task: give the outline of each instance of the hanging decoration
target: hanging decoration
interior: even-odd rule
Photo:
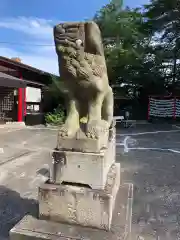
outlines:
[[[150,119],[152,117],[170,118],[174,118],[175,119],[178,117],[180,117],[180,98],[176,97],[167,98],[165,97],[162,99],[158,97],[149,97],[148,114],[148,119]]]

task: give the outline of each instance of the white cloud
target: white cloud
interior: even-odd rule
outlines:
[[[29,17],[30,18],[24,17],[20,17],[16,18],[0,18],[0,28],[4,28],[22,32],[32,37],[39,39],[50,40],[52,43],[53,35],[53,25],[54,25],[52,20],[48,20],[44,19]]]
[[[37,18],[29,17],[30,18],[24,17],[20,17],[16,18],[0,18],[0,28],[2,36],[6,39],[6,35],[3,35],[3,29],[7,29],[12,30],[19,32],[19,39],[22,39],[18,43],[24,43],[23,48],[18,45],[9,45],[2,47],[4,45],[0,45],[0,55],[8,58],[17,57],[21,58],[23,63],[51,73],[58,74],[59,76],[58,69],[58,63],[56,54],[54,46],[53,33],[53,25],[55,25],[52,20],[41,19]],[[27,35],[26,42],[23,41],[22,32]],[[10,43],[13,42],[13,31],[12,36],[10,40],[5,40]]]

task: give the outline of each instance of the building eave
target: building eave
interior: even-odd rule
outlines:
[[[5,63],[15,67],[16,69],[16,67],[21,68],[25,70],[29,70],[33,72],[35,72],[41,75],[52,76],[58,77],[57,76],[57,75],[41,70],[31,66],[25,64],[21,62],[18,62],[14,60],[1,56],[0,57],[0,63],[4,62]]]
[[[0,72],[0,86],[3,87],[18,88],[25,88],[27,84],[25,80],[20,79],[7,74]]]

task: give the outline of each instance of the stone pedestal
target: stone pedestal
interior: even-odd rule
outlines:
[[[40,186],[38,194],[39,206],[39,219],[35,219],[31,217],[27,216],[16,226],[10,231],[11,240],[22,239],[22,240],[33,239],[57,239],[86,239],[90,240],[109,239],[124,239],[130,231],[132,199],[131,196],[132,188],[127,185],[124,187],[120,187],[120,163],[115,163],[115,127],[108,132],[103,133],[99,139],[86,139],[82,137],[83,133],[79,132],[75,139],[59,139],[57,144],[58,148],[53,154],[53,161],[51,165],[52,175],[49,180]]]
[[[111,166],[115,161],[115,138],[113,138],[107,142],[106,148],[101,149],[98,153],[71,151],[64,151],[60,150],[53,153],[52,174],[52,180],[53,182],[61,184],[62,182],[77,183],[88,185],[93,189],[104,189],[107,179],[107,175]],[[97,139],[93,141],[98,141]]]
[[[40,219],[47,219],[51,221],[62,222],[73,224],[78,224],[82,226],[93,227],[106,230],[110,230],[113,210],[117,192],[120,184],[120,164],[115,163],[115,129],[111,129],[111,134],[103,131],[99,139],[94,139],[93,142],[97,144],[91,146],[92,148],[103,142],[103,147],[96,149],[92,152],[83,145],[81,150],[84,152],[80,152],[77,146],[73,146],[75,147],[74,151],[70,150],[63,150],[67,148],[69,144],[61,146],[59,150],[53,153],[53,162],[52,166],[53,170],[53,176],[49,183],[43,184],[39,189],[39,201]],[[82,137],[82,132],[79,132],[79,135]],[[87,138],[87,142],[92,140]]]
[[[51,221],[71,223],[72,224],[78,224],[82,226],[94,227],[106,230],[110,230],[111,223],[113,210],[117,192],[119,188],[120,182],[120,164],[116,164],[118,163],[112,165],[107,176],[107,179],[104,190],[92,189],[88,188],[69,185],[62,185],[51,184],[45,183],[39,187],[39,219],[47,219]]]
[[[131,234],[132,203],[132,184],[122,184],[117,194],[116,201],[113,213],[112,222],[110,231],[105,231],[94,228],[83,227],[79,225],[59,223],[47,220],[41,220],[34,218],[31,216],[25,216],[10,232],[10,240],[30,240],[28,239],[35,240],[95,240],[116,240],[135,239],[133,238],[129,238]]]

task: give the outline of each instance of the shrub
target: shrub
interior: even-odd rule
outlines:
[[[60,106],[57,106],[59,107],[52,112],[54,113],[47,113],[45,116],[45,120],[46,124],[57,125],[61,125],[64,121],[65,117],[65,113],[64,112]]]

